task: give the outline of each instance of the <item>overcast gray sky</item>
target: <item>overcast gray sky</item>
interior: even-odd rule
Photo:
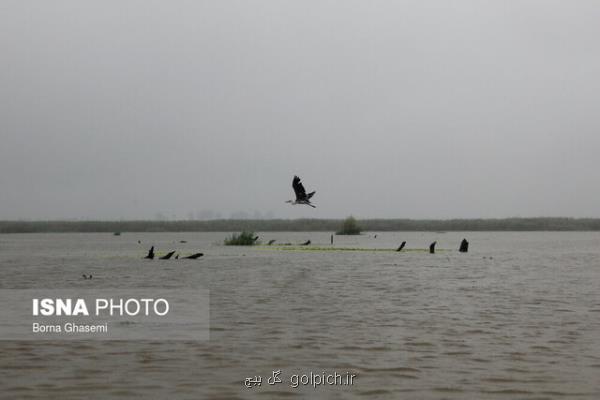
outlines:
[[[79,218],[155,218],[157,213],[182,219],[208,209],[227,217],[235,211],[270,213],[277,217],[393,217],[420,218],[536,216],[600,216],[600,22],[600,1],[573,1],[421,1],[61,1],[43,2],[3,0],[0,4],[0,219]],[[315,209],[283,203],[292,197],[291,179],[300,174],[308,190],[316,190]]]

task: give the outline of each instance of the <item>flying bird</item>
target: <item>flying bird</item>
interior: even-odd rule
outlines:
[[[302,183],[300,178],[298,176],[294,176],[292,184],[296,196],[296,200],[289,200],[285,202],[293,205],[302,204],[307,205],[311,207],[316,208],[310,201],[311,197],[317,192],[315,191],[311,192],[307,194],[305,189]]]

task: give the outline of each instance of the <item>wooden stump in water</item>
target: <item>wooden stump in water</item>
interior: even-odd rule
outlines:
[[[434,242],[430,244],[429,249],[430,253],[433,254],[435,253],[435,247],[437,242],[435,240]]]

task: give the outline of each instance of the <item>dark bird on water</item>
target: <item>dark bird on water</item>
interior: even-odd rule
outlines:
[[[147,259],[154,259],[155,254],[154,253],[154,246],[152,246],[149,251],[146,257],[143,258]]]
[[[469,244],[469,242],[465,239],[464,238],[461,242],[459,249],[459,252],[464,252],[464,253],[468,252]]]
[[[437,242],[435,240],[434,242],[430,244],[429,248],[429,252],[432,254],[436,253],[435,252],[435,247]]]
[[[87,280],[88,279],[92,279],[92,275],[91,274],[88,276],[84,274],[82,275],[83,279]]]
[[[399,247],[398,247],[396,251],[398,252],[402,251],[402,250],[405,246],[406,245],[406,241],[403,241]]]
[[[203,256],[203,253],[196,253],[186,257],[181,257],[184,259],[198,259],[198,258]]]
[[[175,251],[172,251],[163,256],[158,259],[164,260],[167,260],[171,258],[174,255]]]
[[[316,208],[310,201],[310,200],[316,192],[316,191],[311,192],[307,194],[305,189],[302,183],[300,178],[298,176],[294,176],[292,184],[296,196],[296,200],[289,200],[285,202],[293,205],[302,204],[307,205],[311,207]]]

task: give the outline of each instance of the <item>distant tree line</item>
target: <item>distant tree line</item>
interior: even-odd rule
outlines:
[[[343,222],[339,219],[287,219],[249,220],[221,219],[204,221],[191,220],[171,221],[147,221],[143,220],[131,221],[0,221],[0,233],[33,233],[56,232],[192,232],[196,231],[209,232],[274,231],[338,231]],[[540,218],[474,219],[424,220],[402,219],[365,219],[359,221],[361,231],[600,231],[600,218]]]

